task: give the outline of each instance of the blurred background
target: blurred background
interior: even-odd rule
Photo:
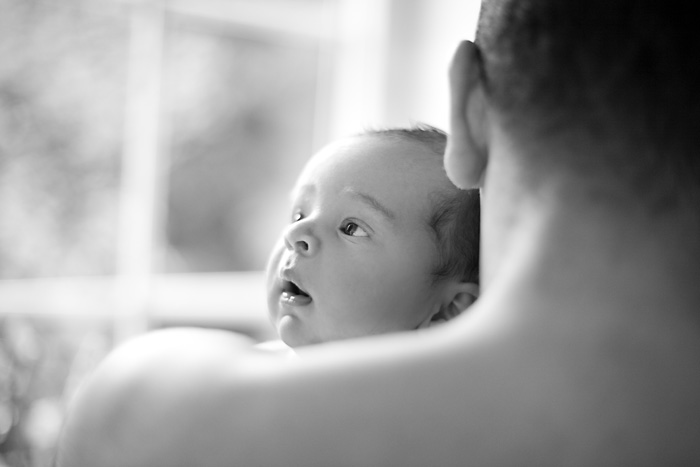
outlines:
[[[262,340],[273,336],[266,317],[263,273],[268,253],[289,216],[288,193],[305,160],[329,141],[369,128],[426,123],[447,130],[448,103],[447,66],[458,40],[473,37],[478,0],[0,0],[0,467],[49,467],[68,400],[78,383],[114,345],[137,334],[160,327],[186,325],[232,329]]]

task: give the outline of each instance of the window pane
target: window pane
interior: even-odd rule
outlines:
[[[66,0],[59,2],[15,0],[0,0],[0,126],[0,278],[101,274],[113,272],[114,262],[117,186],[121,147],[125,81],[125,59],[128,24],[125,11],[109,2]]]
[[[166,272],[239,271],[263,269],[269,252],[279,232],[288,219],[288,194],[303,163],[310,155],[313,135],[318,52],[318,44],[311,39],[287,40],[268,34],[200,21],[184,21],[182,17],[171,16],[167,24],[164,75],[164,98],[170,162],[167,217],[167,250],[165,268]]]

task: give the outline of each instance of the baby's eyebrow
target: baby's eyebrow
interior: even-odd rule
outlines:
[[[344,191],[357,198],[376,211],[380,213],[390,221],[394,221],[396,218],[396,214],[391,210],[385,206],[374,197],[366,193],[358,191],[352,188],[346,188]]]

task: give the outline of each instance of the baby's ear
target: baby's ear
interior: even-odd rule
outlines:
[[[479,288],[478,284],[467,282],[456,282],[450,285],[446,291],[445,299],[438,309],[424,320],[418,328],[426,328],[436,324],[448,321],[459,315],[473,304],[479,296]]]

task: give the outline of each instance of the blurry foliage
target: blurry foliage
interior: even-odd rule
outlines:
[[[11,316],[0,316],[0,466],[23,467],[48,467],[52,465],[56,444],[68,401],[82,379],[106,353],[112,344],[108,322],[86,321],[80,322],[46,318]]]
[[[123,128],[126,52],[128,25],[126,13],[110,2],[96,2],[88,0],[0,0],[0,97],[0,278],[5,278],[108,273],[113,271],[116,215],[116,189]]]
[[[86,0],[0,0],[0,177],[0,279],[111,273],[114,268],[116,206],[123,125],[128,14],[115,3]],[[67,400],[79,380],[109,348],[110,325],[104,322],[82,323],[71,320],[0,315],[0,467],[49,467]]]

